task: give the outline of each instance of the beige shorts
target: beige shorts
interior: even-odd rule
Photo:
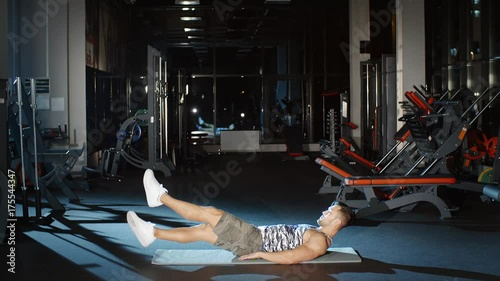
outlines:
[[[213,245],[229,251],[238,256],[240,256],[256,252],[261,249],[262,241],[262,236],[260,230],[256,227],[231,214],[224,212],[221,218],[212,231],[219,237]]]

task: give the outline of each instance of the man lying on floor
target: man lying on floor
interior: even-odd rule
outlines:
[[[222,210],[212,207],[199,206],[194,204],[176,199],[169,195],[167,190],[156,179],[152,170],[148,169],[144,174],[143,182],[149,207],[156,207],[164,205],[170,208],[186,219],[203,223],[194,227],[183,227],[171,229],[159,229],[153,224],[140,219],[133,210],[127,213],[127,222],[141,244],[145,247],[149,246],[156,238],[183,243],[203,241],[232,252],[241,260],[261,258],[278,264],[293,264],[314,259],[325,254],[332,243],[332,238],[344,227],[351,224],[355,216],[351,209],[343,203],[335,202],[325,211],[317,221],[319,227],[305,224],[291,225],[273,225],[256,227]]]

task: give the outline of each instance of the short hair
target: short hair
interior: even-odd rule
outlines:
[[[331,207],[336,206],[340,206],[340,213],[343,218],[345,221],[346,222],[344,226],[348,226],[353,224],[356,218],[356,216],[352,209],[346,204],[342,202],[338,201],[333,201],[331,205]]]

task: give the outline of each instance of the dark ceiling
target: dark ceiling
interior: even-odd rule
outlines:
[[[202,45],[200,46],[227,45],[263,44],[296,36],[302,36],[303,32],[304,22],[308,12],[307,7],[313,6],[309,2],[308,6],[304,0],[282,0],[278,2],[271,0],[250,1],[246,0],[200,0],[198,5],[178,5],[175,0],[124,0],[135,20],[140,22],[156,37],[170,46],[180,46],[189,44],[191,46]],[[200,21],[182,21],[180,17],[200,17]],[[186,31],[185,28],[192,28],[194,31]]]
[[[198,0],[199,4],[181,5],[178,0],[114,0],[125,6],[129,13],[128,19],[131,24],[131,42],[140,47],[146,42],[167,55],[171,67],[186,68],[194,68],[197,73],[210,73],[216,67],[218,72],[232,71],[239,73],[258,73],[261,65],[266,73],[266,60],[276,61],[277,48],[290,48],[290,54],[295,55],[297,64],[302,63],[304,52],[317,53],[322,52],[324,46],[338,51],[339,42],[348,40],[344,33],[348,23],[348,1],[317,0],[313,1],[297,0]],[[198,21],[183,21],[180,17],[199,17]],[[235,69],[235,65],[248,66],[247,69]],[[276,66],[271,66],[270,73],[276,72]],[[339,53],[335,52],[331,59]]]

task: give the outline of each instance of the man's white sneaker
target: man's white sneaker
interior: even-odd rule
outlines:
[[[136,213],[132,211],[127,211],[127,221],[129,226],[139,241],[142,246],[146,247],[153,243],[156,239],[154,235],[154,226],[151,222],[147,222],[139,218]]]
[[[149,207],[156,207],[162,205],[160,198],[164,193],[168,193],[168,190],[164,188],[162,184],[159,183],[156,179],[154,175],[154,173],[151,169],[147,169],[144,174],[143,179],[143,183],[145,190],[147,201]]]

